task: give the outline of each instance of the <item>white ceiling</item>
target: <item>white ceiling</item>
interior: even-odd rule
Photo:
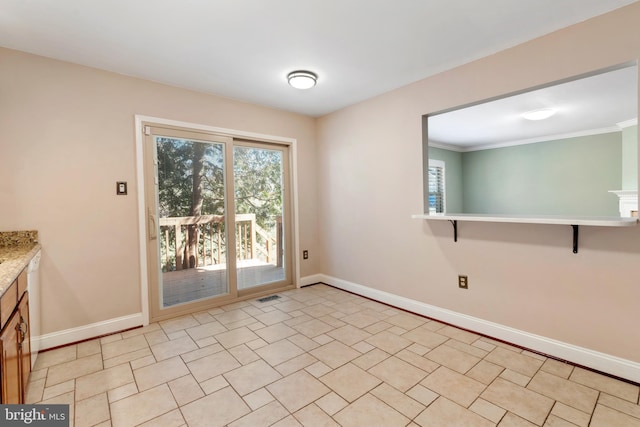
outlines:
[[[570,137],[617,131],[633,122],[637,123],[638,96],[638,66],[633,65],[507,97],[439,114],[428,117],[428,130],[430,145],[461,151],[466,151],[545,141]],[[544,108],[552,108],[557,111],[553,116],[545,120],[535,121],[526,120],[521,114]]]
[[[177,86],[313,116],[320,116],[396,88],[639,0],[283,0],[0,0],[0,46],[6,47]],[[310,69],[319,75],[318,86],[308,91],[295,90],[286,84],[286,74],[296,69]]]

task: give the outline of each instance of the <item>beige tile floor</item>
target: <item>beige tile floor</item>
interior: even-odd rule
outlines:
[[[154,324],[146,327],[42,353],[31,377],[28,400],[32,403],[70,403],[74,426],[188,426],[192,427],[239,426],[424,426],[462,427],[485,426],[640,426],[639,387],[398,310],[324,285],[317,285],[281,293],[281,299],[263,303],[251,300]]]

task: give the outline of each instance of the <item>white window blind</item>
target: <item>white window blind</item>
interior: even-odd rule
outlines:
[[[428,172],[429,198],[429,213],[445,213],[445,165],[444,161],[430,159],[429,162]]]

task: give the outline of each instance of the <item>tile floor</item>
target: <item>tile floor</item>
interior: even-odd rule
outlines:
[[[188,426],[192,427],[239,426],[445,426],[602,426],[607,427],[640,426],[639,387],[550,359],[323,285],[280,293],[282,298],[264,303],[249,300],[40,354],[31,379],[28,399],[30,403],[70,403],[74,426]]]

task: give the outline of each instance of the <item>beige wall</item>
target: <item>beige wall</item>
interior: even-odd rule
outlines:
[[[501,224],[459,222],[459,240],[454,244],[451,224],[445,221],[431,222],[409,218],[413,214],[422,213],[421,115],[637,59],[640,54],[640,4],[636,4],[410,85],[321,118],[318,123],[320,229],[323,255],[322,272],[330,276],[567,343],[640,363],[640,227],[625,229],[581,227],[579,254],[572,254],[571,226]],[[457,288],[457,274],[469,275],[469,291]]]
[[[319,255],[316,210],[316,131],[314,119],[303,116],[198,93],[0,48],[0,230],[38,229],[43,247],[43,258],[41,266],[44,334],[82,326],[141,312],[134,118],[136,114],[298,139],[300,246],[310,251],[310,259],[301,263],[301,276],[318,273]],[[115,196],[115,181],[129,181],[129,196]]]

